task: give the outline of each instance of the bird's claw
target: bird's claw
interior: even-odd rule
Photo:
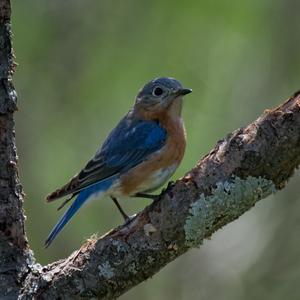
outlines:
[[[138,214],[133,214],[135,215],[127,216],[128,217],[124,220],[124,224],[122,225],[127,226],[131,223],[131,222],[137,215]]]

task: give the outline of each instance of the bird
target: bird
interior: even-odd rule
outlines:
[[[118,202],[118,198],[126,196],[149,198],[155,200],[159,195],[150,194],[160,187],[172,176],[179,165],[184,155],[186,144],[186,132],[181,115],[182,109],[183,97],[193,91],[183,87],[179,80],[169,77],[160,77],[152,80],[145,84],[139,91],[135,99],[134,105],[111,132],[95,155],[88,162],[83,169],[66,184],[48,195],[46,199],[48,203],[68,195],[67,199],[59,206],[58,210],[65,206],[70,200],[75,199],[59,221],[54,227],[45,241],[45,247],[49,246],[68,222],[83,205],[92,199],[107,195],[112,199],[125,220],[129,218]]]

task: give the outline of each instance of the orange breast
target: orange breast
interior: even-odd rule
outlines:
[[[185,151],[186,141],[185,129],[181,118],[168,115],[164,115],[159,119],[160,125],[167,131],[167,138],[165,146],[160,150],[154,153],[148,159],[120,177],[121,189],[122,194],[128,195],[132,195],[138,192],[149,191],[153,190],[164,184],[167,179],[172,175],[178,166],[182,159]]]

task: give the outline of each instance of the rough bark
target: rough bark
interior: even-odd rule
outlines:
[[[1,299],[15,299],[19,292],[20,288],[29,269],[29,265],[32,261],[32,256],[30,251],[27,247],[27,241],[24,229],[24,220],[25,218],[22,207],[23,201],[22,187],[20,183],[17,171],[17,155],[15,141],[15,127],[13,115],[17,108],[16,103],[17,96],[12,83],[12,76],[15,65],[11,42],[10,17],[11,10],[9,1],[0,1],[0,167],[0,259],[0,295]]]
[[[28,248],[24,227],[24,221],[22,189],[18,177],[13,114],[16,109],[16,95],[11,79],[14,67],[10,28],[10,1],[0,1],[0,183],[0,291],[1,299],[67,299],[90,298],[113,299],[155,274],[164,266],[191,248],[200,246],[205,238],[209,238],[215,231],[237,218],[252,207],[257,201],[282,188],[300,163],[300,93],[297,93],[276,109],[263,112],[262,116],[248,126],[235,131],[217,143],[213,150],[198,162],[196,166],[181,179],[167,189],[160,198],[141,212],[128,224],[114,229],[102,237],[89,240],[78,250],[65,259],[55,262],[44,267],[35,263],[32,253]]]

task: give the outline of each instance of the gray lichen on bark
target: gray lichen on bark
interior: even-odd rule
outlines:
[[[257,178],[250,176],[245,179],[240,179],[239,177],[235,177],[230,181],[218,182],[210,195],[206,196],[202,193],[199,198],[199,199],[192,203],[184,227],[186,243],[187,247],[199,247],[202,243],[205,237],[205,232],[210,231],[214,228],[214,224],[219,217],[226,216],[226,222],[230,222],[240,216],[241,212],[246,211],[258,201],[276,192],[275,184],[270,180],[259,177]]]
[[[105,262],[99,265],[99,276],[109,280],[111,278],[114,276],[114,269],[110,264],[109,262]]]

